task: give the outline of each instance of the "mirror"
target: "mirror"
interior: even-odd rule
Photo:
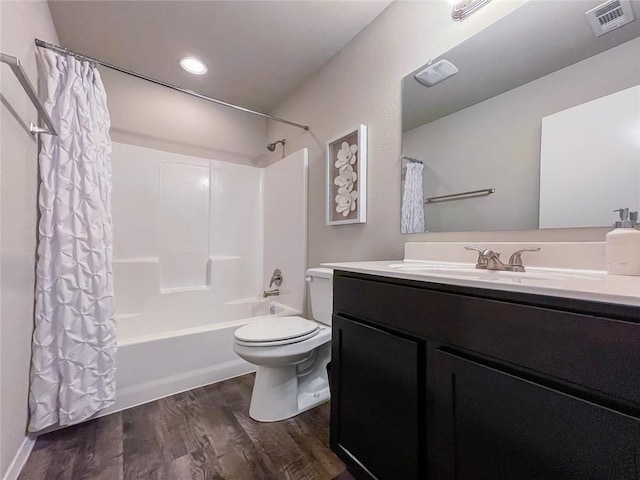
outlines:
[[[446,59],[458,68],[458,73],[429,88],[414,78],[426,65],[408,74],[402,81],[402,135],[403,233],[486,231],[592,226],[609,226],[616,218],[612,210],[625,206],[637,211],[640,206],[640,88],[632,88],[640,83],[640,3],[630,2],[636,20],[597,37],[585,16],[586,12],[600,5],[602,1],[531,1],[431,62],[427,65]],[[611,101],[626,104],[625,114],[619,113],[615,106],[599,108],[599,103],[606,103],[618,92],[625,97]],[[600,120],[593,125],[575,119],[586,119],[591,115]],[[423,210],[419,205],[418,195],[426,200]],[[623,192],[621,178],[634,180],[622,182],[629,187]],[[613,172],[606,181],[601,172]],[[592,215],[584,215],[584,210],[594,210]],[[599,134],[601,140],[588,145]],[[604,124],[611,128],[604,130],[597,127]],[[541,150],[544,155],[541,178]],[[574,192],[589,192],[585,197]]]

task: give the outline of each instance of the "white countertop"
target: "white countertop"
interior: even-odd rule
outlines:
[[[390,260],[386,261],[327,263],[322,265],[344,271],[394,278],[494,290],[517,292],[594,301],[634,306],[640,306],[640,276],[628,276],[608,275],[605,271],[591,270],[578,270],[528,267],[526,273],[497,272],[482,270],[473,271],[475,264],[444,262]],[[388,265],[404,264],[397,268],[392,268]],[[455,274],[456,267],[465,274]],[[425,266],[425,270],[419,270],[421,263]],[[438,271],[429,271],[428,268],[437,268]],[[401,270],[405,265],[410,270]],[[411,270],[413,264],[418,270]],[[451,266],[451,273],[446,269]]]

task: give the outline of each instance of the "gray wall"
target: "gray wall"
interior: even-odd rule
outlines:
[[[427,236],[400,235],[401,80],[404,76],[519,6],[523,2],[492,2],[464,22],[451,21],[451,5],[444,1],[394,2],[344,48],[270,113],[310,124],[312,131],[306,132],[268,122],[268,138],[286,138],[288,152],[303,147],[309,147],[309,266],[326,261],[390,259],[402,257],[404,241],[426,240]],[[367,223],[336,226],[325,226],[325,141],[359,124],[367,124],[369,137],[368,190]],[[456,235],[433,236],[434,240],[466,240]],[[277,162],[279,155],[272,154],[269,160]],[[473,240],[483,240],[481,235],[472,235]],[[588,234],[577,238],[594,238]]]
[[[102,67],[100,71],[105,86],[111,121],[111,137],[113,141],[176,153],[261,167],[266,149],[266,121],[259,117],[208,102]]]
[[[490,232],[441,233],[425,235],[400,235],[401,117],[401,81],[404,76],[477,32],[525,2],[492,2],[463,22],[453,22],[450,17],[451,5],[443,1],[429,2],[394,2],[366,28],[318,71],[270,113],[310,124],[311,132],[302,132],[269,122],[268,138],[286,138],[289,151],[309,146],[309,265],[313,266],[325,261],[395,259],[402,257],[404,241],[458,241],[462,242],[501,241],[602,241],[608,229],[579,229]],[[327,139],[360,123],[369,125],[368,223],[340,226],[325,226],[324,221],[325,169],[325,143]],[[277,161],[278,155],[270,155],[270,161]]]
[[[464,231],[534,229],[538,227],[538,215],[541,125],[542,117],[636,85],[640,82],[640,38],[626,43],[483,102],[407,132],[403,136],[403,154],[425,160],[424,189],[426,197],[494,187],[497,193],[487,197],[464,201],[425,205],[425,215],[428,232],[460,232]],[[576,183],[581,177],[576,175]]]

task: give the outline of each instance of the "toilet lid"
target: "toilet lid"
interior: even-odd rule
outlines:
[[[256,321],[239,328],[234,333],[235,338],[243,342],[278,342],[297,338],[303,336],[312,336],[319,328],[318,324],[296,316],[282,317],[274,316],[269,318]]]
[[[253,347],[271,347],[288,345],[304,341],[313,337],[317,335],[322,328],[321,326],[320,329],[312,332],[308,334],[293,338],[286,339],[277,341],[265,341],[251,342],[243,341],[238,339],[234,339],[235,344],[244,346]]]

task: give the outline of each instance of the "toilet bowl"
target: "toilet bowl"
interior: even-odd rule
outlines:
[[[332,270],[327,268],[312,268],[307,270],[306,280],[309,286],[314,320],[308,320],[297,316],[281,317],[274,315],[241,327],[234,334],[234,351],[243,359],[257,366],[249,413],[250,417],[260,422],[272,422],[286,419],[301,413],[329,400],[329,387],[326,366],[330,359],[331,345],[332,283]]]

